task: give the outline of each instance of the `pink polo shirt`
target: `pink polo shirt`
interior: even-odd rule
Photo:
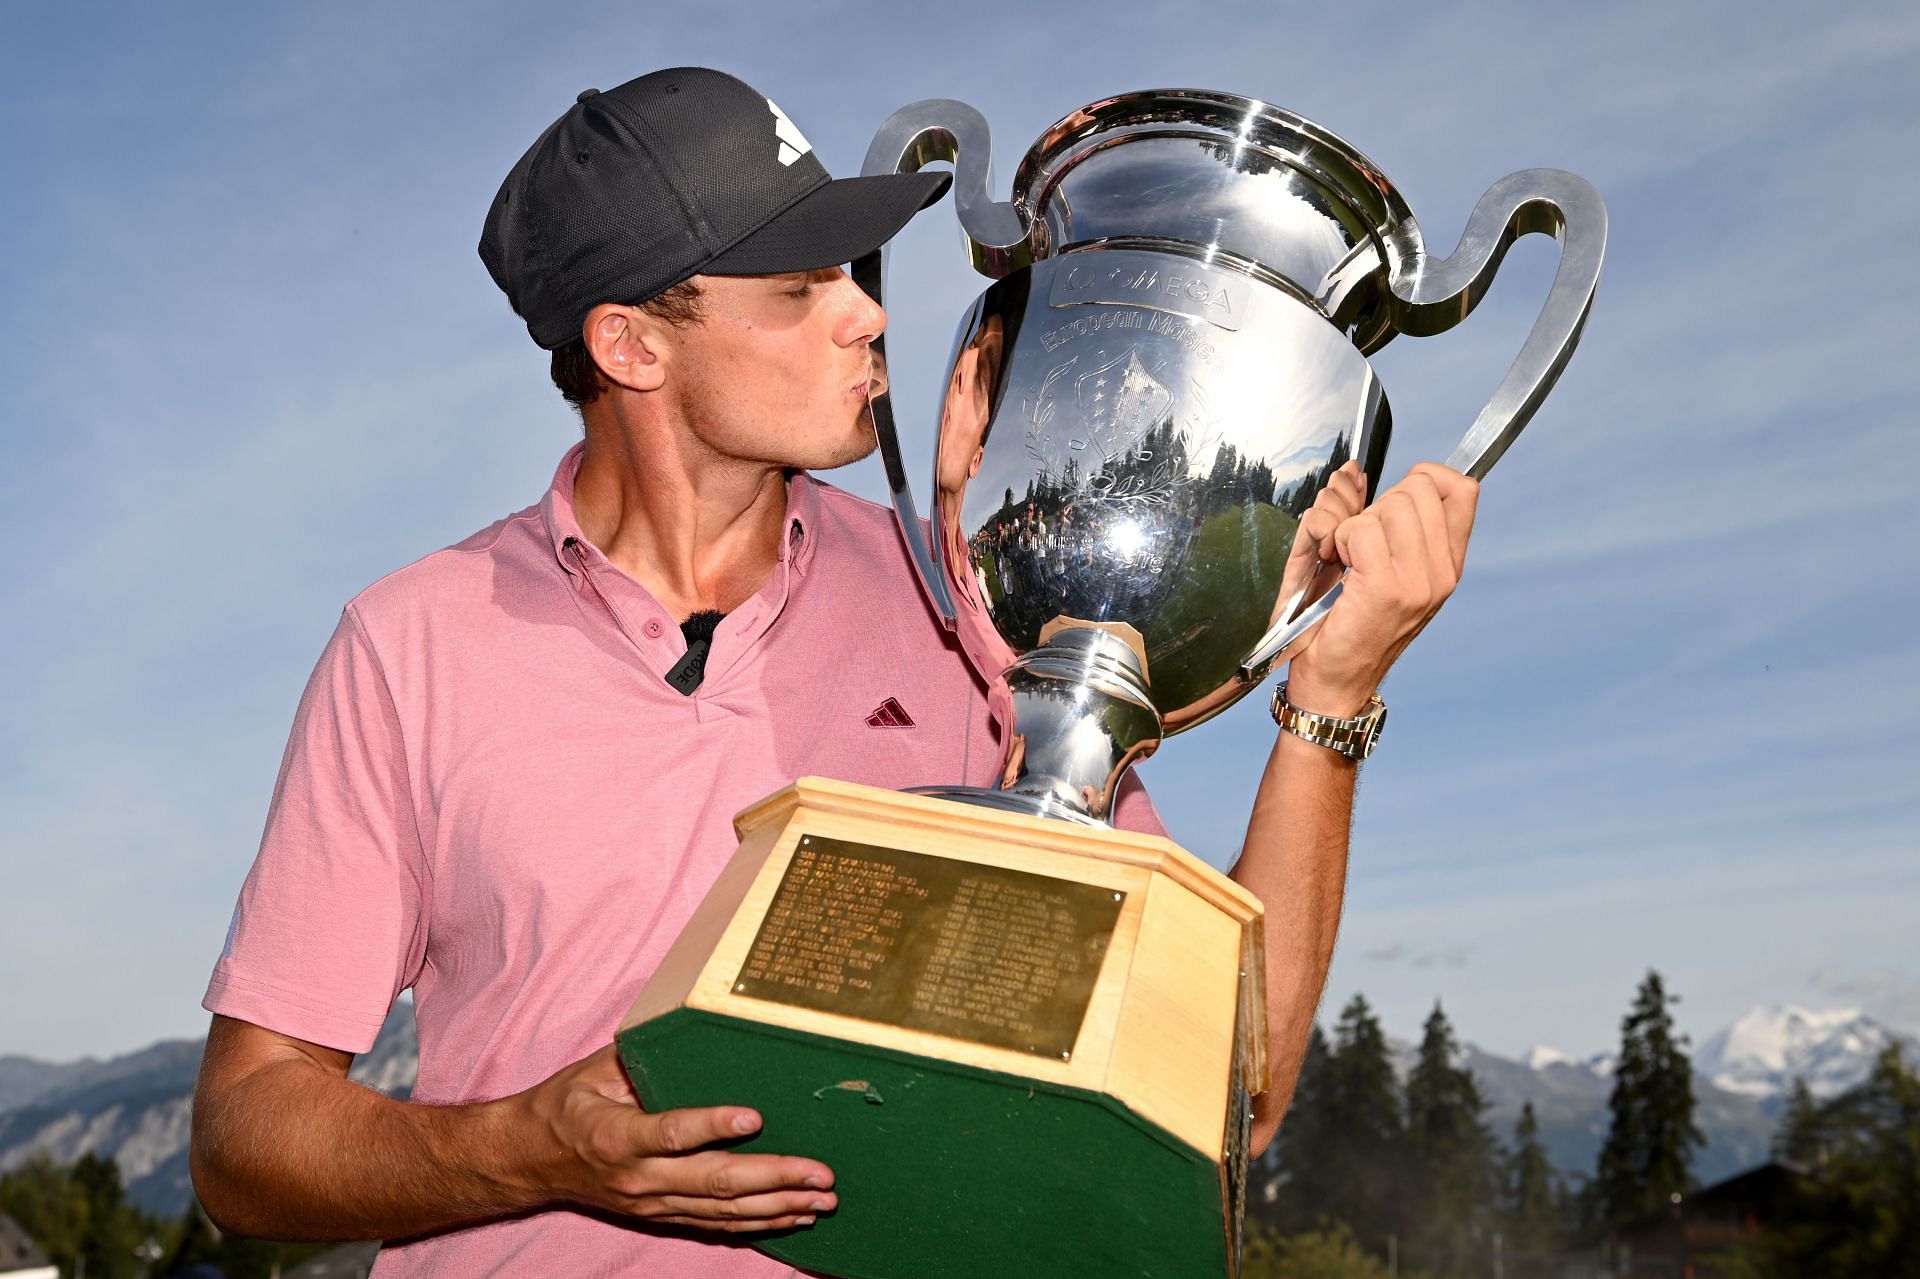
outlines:
[[[782,553],[766,586],[719,625],[700,689],[684,697],[663,678],[686,650],[677,619],[581,535],[571,499],[582,448],[565,456],[543,501],[379,581],[350,602],[302,697],[263,837],[203,1004],[208,1010],[351,1053],[367,1051],[397,995],[413,988],[421,1054],[415,1100],[443,1104],[496,1098],[526,1089],[604,1045],[733,850],[732,815],[803,774],[892,787],[991,780],[1000,758],[983,688],[925,603],[888,511],[801,474],[792,479]],[[790,1276],[790,1269],[738,1243],[672,1236],[557,1209],[384,1248],[375,1272],[382,1279],[409,1275]],[[1129,779],[1116,809],[1119,826],[1163,833],[1145,792]]]

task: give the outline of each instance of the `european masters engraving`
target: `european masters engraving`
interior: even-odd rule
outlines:
[[[1122,251],[1092,255],[1090,261],[1074,264],[1051,278],[1048,304],[1055,308],[1092,303],[1117,304],[1146,307],[1204,320],[1229,330],[1240,329],[1252,293],[1251,282],[1175,258]]]

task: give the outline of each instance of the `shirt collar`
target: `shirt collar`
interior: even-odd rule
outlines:
[[[578,542],[582,556],[591,545],[578,525],[574,501],[575,482],[584,452],[584,441],[571,447],[561,460],[539,508],[557,561],[570,576],[580,573],[580,562],[569,545]],[[778,558],[804,577],[812,561],[818,538],[820,501],[819,482],[803,471],[790,472],[787,487],[787,510]]]
[[[560,461],[550,486],[540,504],[542,518],[549,535],[556,560],[570,576],[581,571],[569,547],[576,541],[584,546],[589,544],[579,528],[574,507],[574,484],[584,452],[584,441],[571,447]]]
[[[788,503],[783,544],[781,555],[798,574],[805,576],[814,556],[820,534],[821,521],[818,517],[820,505],[819,482],[803,470],[789,473],[787,487]]]

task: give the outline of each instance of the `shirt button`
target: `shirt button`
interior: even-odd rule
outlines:
[[[664,633],[664,625],[658,618],[650,618],[645,623],[643,629],[648,638],[658,638]]]

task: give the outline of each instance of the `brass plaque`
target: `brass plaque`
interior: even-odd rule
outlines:
[[[743,995],[1065,1060],[1070,1057],[1126,894],[1116,890],[1025,872],[812,835],[803,836],[732,989]]]

